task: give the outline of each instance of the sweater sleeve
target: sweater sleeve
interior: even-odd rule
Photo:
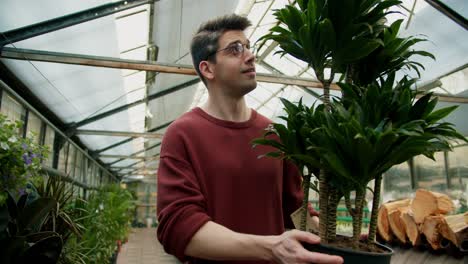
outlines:
[[[183,262],[188,259],[184,253],[186,247],[197,230],[211,219],[206,212],[206,205],[204,196],[200,190],[199,183],[188,160],[182,140],[168,129],[162,143],[160,163],[157,176],[158,180],[157,187],[158,191],[157,204],[157,216],[159,222],[157,232],[158,239],[164,247],[166,252],[175,256]]]
[[[295,228],[290,215],[301,206],[303,198],[303,191],[301,186],[302,180],[301,176],[297,167],[292,163],[288,161],[284,160],[283,187],[283,215],[285,228],[289,229],[293,229]]]

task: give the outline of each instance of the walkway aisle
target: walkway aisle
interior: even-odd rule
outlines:
[[[178,264],[180,263],[172,256],[165,253],[162,246],[159,242],[156,237],[156,228],[136,228],[131,231],[129,237],[129,241],[123,245],[121,251],[118,256],[117,264]]]

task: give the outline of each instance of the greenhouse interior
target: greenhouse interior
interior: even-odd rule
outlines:
[[[135,0],[27,1],[0,0],[0,225],[1,263],[308,263],[468,263],[468,7],[468,1],[452,0]],[[200,27],[218,17],[249,21],[248,26],[225,27],[205,37],[200,51],[190,48]],[[343,237],[356,252],[358,243],[377,248],[379,253],[363,254],[385,256],[383,261],[339,254],[331,242]],[[264,254],[256,251],[262,239],[275,242]],[[249,113],[245,115],[217,115],[219,109]],[[255,135],[245,126],[255,118],[259,121]],[[228,90],[249,83],[256,83],[246,92]],[[229,72],[228,67],[250,67],[248,72]],[[232,35],[241,38],[224,46]],[[268,179],[261,172],[273,172]]]

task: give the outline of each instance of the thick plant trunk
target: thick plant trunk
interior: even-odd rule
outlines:
[[[347,208],[349,213],[353,219],[353,221],[354,223],[355,211],[352,207],[351,201],[350,199],[350,195],[349,193],[345,193],[344,195],[345,199],[345,204]]]
[[[349,84],[352,84],[354,79],[355,69],[354,65],[350,64],[347,67],[346,79],[345,82]]]
[[[319,207],[320,212],[319,217],[319,234],[322,243],[328,243],[329,239],[328,229],[327,227],[329,216],[328,205],[329,207],[329,187],[327,181],[327,172],[321,168],[320,172],[319,187]],[[334,77],[334,72],[332,67],[330,77],[327,81],[324,77],[324,71],[316,72],[317,77],[322,84],[324,92],[323,96],[323,100],[325,107],[329,112],[331,108],[330,103],[330,85]]]
[[[319,190],[319,213],[320,211],[319,218],[319,234],[322,243],[328,243],[327,225],[328,215],[328,200],[329,196],[327,183],[326,180],[326,172],[322,169],[321,171],[320,169]]]
[[[327,220],[327,231],[328,241],[332,241],[336,239],[336,226],[337,210],[339,198],[340,198],[337,189],[333,187],[329,187],[329,198],[327,214],[328,215]]]
[[[357,245],[360,238],[362,225],[363,211],[364,202],[365,190],[356,190],[355,205],[355,216],[353,219],[353,243],[355,248],[357,248]]]
[[[380,199],[381,183],[382,179],[382,175],[381,174],[376,177],[375,176],[374,186],[371,217],[369,226],[368,241],[370,242],[374,242],[375,240],[377,228],[378,212],[379,205]]]
[[[310,182],[311,174],[309,173],[303,176],[303,190],[304,196],[302,204],[303,211],[302,212],[300,226],[300,230],[305,231],[307,231],[307,227],[308,209],[308,202],[309,194]]]

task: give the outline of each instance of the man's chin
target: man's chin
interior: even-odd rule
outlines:
[[[257,82],[255,80],[253,83],[245,86],[243,90],[244,94],[245,95],[254,90],[257,86]]]

